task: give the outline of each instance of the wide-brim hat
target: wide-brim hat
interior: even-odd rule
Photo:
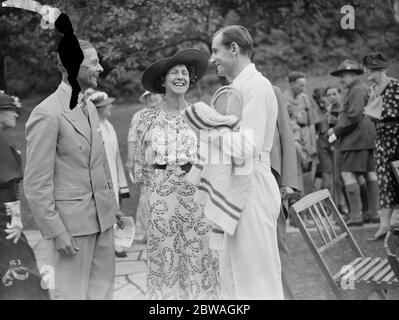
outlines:
[[[16,111],[19,111],[21,108],[21,103],[20,103],[18,98],[17,97],[6,94],[5,92],[0,90],[0,110],[8,109],[12,109]]]
[[[151,92],[146,90],[147,91],[145,91],[140,95],[139,100],[141,103],[145,104],[146,102],[146,100],[145,100],[147,96],[151,94]]]
[[[164,58],[157,61],[150,65],[145,71],[142,77],[142,84],[144,88],[152,93],[158,93],[165,94],[165,89],[162,85],[161,78],[173,67],[180,64],[184,64],[188,66],[191,66],[195,69],[196,77],[195,81],[198,81],[205,73],[208,67],[208,59],[205,53],[198,49],[192,49],[186,49],[179,51],[171,57]]]
[[[107,93],[100,91],[95,91],[88,97],[88,101],[89,100],[94,104],[96,108],[98,108],[111,104],[115,101],[115,98],[111,97],[109,97]]]
[[[339,76],[344,73],[349,72],[351,72],[359,75],[363,73],[363,69],[354,61],[349,59],[346,59],[338,68],[338,69],[330,73],[333,76]]]
[[[378,52],[372,52],[368,54],[363,58],[362,62],[364,66],[370,69],[385,69],[389,66],[389,62],[388,60],[382,53]]]

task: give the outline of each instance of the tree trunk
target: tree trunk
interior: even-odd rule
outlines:
[[[6,57],[3,54],[1,50],[0,52],[0,90],[2,90],[6,91],[7,89],[6,80],[6,76],[5,72],[6,70],[5,65],[5,61]]]

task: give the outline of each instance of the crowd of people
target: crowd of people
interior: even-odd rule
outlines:
[[[52,299],[112,299],[116,256],[124,257],[127,253],[114,245],[114,226],[124,227],[121,221],[120,200],[129,196],[127,176],[142,189],[136,214],[137,240],[147,243],[146,299],[295,299],[290,285],[292,273],[285,237],[288,214],[288,198],[299,198],[314,191],[319,180],[320,187],[329,189],[349,226],[359,226],[365,223],[381,223],[372,241],[382,239],[391,228],[396,228],[395,213],[399,213],[399,186],[389,162],[399,159],[399,81],[386,75],[389,63],[382,53],[374,52],[365,56],[362,65],[347,59],[330,74],[340,80],[333,86],[315,89],[312,96],[306,95],[306,75],[298,70],[288,74],[289,90],[283,92],[258,71],[251,59],[254,49],[251,36],[244,27],[235,25],[222,28],[213,35],[211,59],[198,49],[185,49],[151,64],[143,73],[142,84],[145,90],[138,100],[146,106],[133,115],[127,136],[128,146],[126,163],[124,168],[114,127],[109,120],[115,99],[96,89],[98,76],[102,71],[95,48],[87,41],[78,40],[83,56],[76,79],[80,89],[75,106],[72,101],[76,87],[71,87],[71,75],[61,58],[57,61],[63,79],[57,90],[33,110],[26,125],[26,165],[24,174],[18,152],[2,133],[14,126],[20,106],[16,98],[0,93],[0,277],[0,299],[31,298],[48,299],[49,291],[42,287],[33,252],[22,232],[19,186],[23,180],[23,190],[38,228],[48,243],[48,264],[54,268],[54,287],[49,293]],[[217,73],[240,98],[239,114],[228,107],[222,112],[201,102],[190,103],[186,99],[187,91],[207,72],[209,62],[216,66]],[[205,144],[231,161],[227,163],[212,164],[201,161],[200,147]],[[237,174],[243,166],[252,169],[246,174]],[[359,76],[364,73],[371,86],[367,86]],[[205,141],[200,133],[205,130],[208,134]]]
[[[317,186],[317,179],[321,180],[320,187],[330,189],[341,213],[345,217],[348,226],[361,226],[365,223],[380,223],[380,227],[370,241],[382,240],[390,229],[392,214],[398,202],[398,183],[390,163],[398,158],[397,118],[398,92],[398,81],[386,75],[389,63],[385,56],[377,51],[365,56],[362,61],[363,67],[351,60],[345,60],[337,70],[331,72],[332,76],[339,78],[336,85],[314,89],[312,97],[308,97],[304,92],[306,81],[305,73],[293,72],[289,75],[290,89],[287,94],[286,99],[296,143],[298,159],[298,174],[302,195],[312,192]],[[370,84],[369,88],[361,77],[363,73]]]

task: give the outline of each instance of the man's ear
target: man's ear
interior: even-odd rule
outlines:
[[[63,74],[67,74],[67,71],[63,65],[60,59],[59,55],[57,55],[57,67],[59,71]]]
[[[232,54],[234,55],[238,55],[240,53],[240,49],[237,43],[236,42],[232,42],[230,48]]]

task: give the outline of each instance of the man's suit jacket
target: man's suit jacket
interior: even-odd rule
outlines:
[[[374,124],[368,117],[364,115],[364,109],[367,103],[367,96],[368,88],[357,78],[350,86],[347,93],[344,98],[343,103],[343,109],[338,118],[338,121],[333,130],[337,137],[340,138],[340,147],[341,151],[345,151],[371,149],[375,149],[375,140],[376,134]]]
[[[273,86],[274,91],[278,102],[278,111],[277,124],[274,136],[274,140],[270,156],[272,169],[279,175],[279,187],[290,187],[295,189],[299,189],[298,185],[297,168],[297,160],[296,149],[294,143],[293,132],[291,126],[287,108],[283,102],[281,90],[277,87]]]
[[[99,126],[99,121],[96,109],[91,102],[87,102],[90,124],[78,104],[73,110],[69,109],[70,92],[60,85],[56,91],[36,107],[32,112],[26,124],[27,155],[24,182],[24,191],[34,218],[44,238],[50,239],[55,237],[65,230],[69,231],[73,236],[88,235],[107,230],[116,223],[115,213],[117,209],[116,200],[113,192],[111,179]]]

